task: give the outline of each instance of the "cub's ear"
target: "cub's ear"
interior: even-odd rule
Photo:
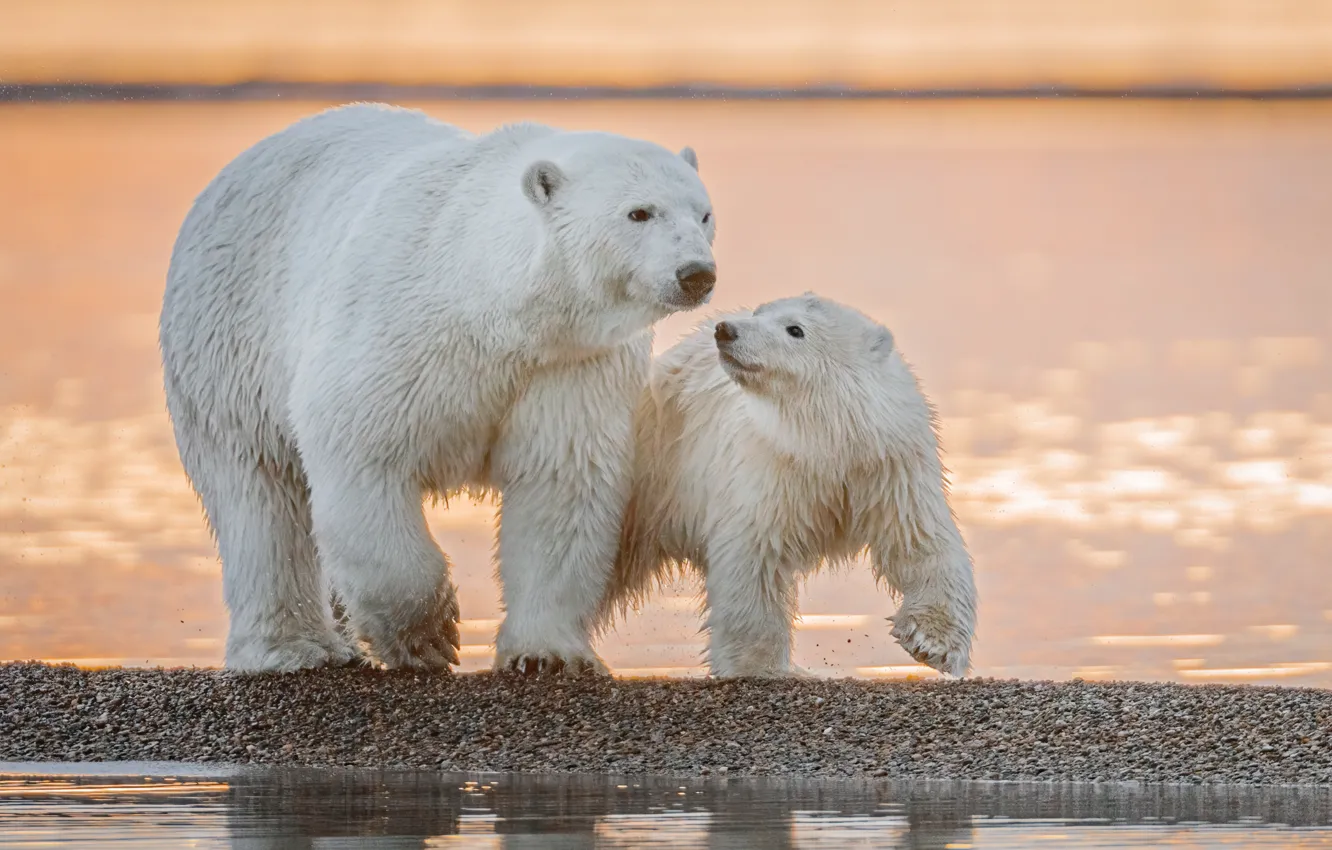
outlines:
[[[679,156],[696,171],[700,170],[696,153],[692,147],[686,146],[679,152]]]
[[[873,333],[871,339],[871,351],[879,353],[886,356],[893,351],[895,344],[895,340],[892,332],[885,328],[880,328]]]
[[[549,203],[553,196],[566,182],[566,177],[560,168],[552,162],[543,160],[532,163],[524,172],[522,182],[524,193],[532,203],[539,207],[544,206]]]

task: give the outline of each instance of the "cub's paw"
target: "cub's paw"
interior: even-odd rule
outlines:
[[[529,677],[561,675],[572,676],[592,675],[599,676],[610,676],[609,671],[603,661],[593,653],[584,653],[563,655],[552,652],[527,652],[522,653],[497,655],[495,669],[501,672],[507,672]]]
[[[959,622],[946,607],[935,605],[911,605],[905,602],[897,613],[888,620],[893,623],[892,635],[907,653],[917,661],[943,673],[957,677],[965,676],[970,666],[971,634],[965,623]]]

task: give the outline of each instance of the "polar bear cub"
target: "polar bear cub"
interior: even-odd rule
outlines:
[[[972,562],[949,504],[932,409],[889,331],[858,311],[810,293],[705,323],[656,360],[636,416],[637,456],[633,489],[612,585],[603,606],[603,617],[642,599],[655,583],[686,562],[705,577],[709,667],[718,676],[789,675],[799,579],[829,562],[847,561],[868,548],[875,576],[902,598],[892,633],[914,659],[954,676],[967,673],[977,609]]]

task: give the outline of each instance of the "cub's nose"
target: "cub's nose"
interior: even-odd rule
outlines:
[[[715,326],[714,337],[717,342],[722,344],[729,343],[738,338],[738,334],[734,326],[730,323],[726,321],[721,321]]]
[[[706,297],[712,290],[716,281],[716,265],[712,263],[694,261],[685,264],[678,268],[676,273],[679,286],[684,295],[692,301],[697,302]]]

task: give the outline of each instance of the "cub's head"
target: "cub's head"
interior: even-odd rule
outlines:
[[[875,387],[883,384],[884,366],[894,352],[894,338],[890,331],[858,311],[811,293],[765,303],[748,315],[731,316],[715,324],[714,333],[720,364],[730,379],[745,390],[761,396],[800,403],[847,402],[876,394]]]
[[[712,249],[716,226],[711,200],[698,174],[698,160],[690,147],[676,154],[655,144],[604,133],[559,133],[544,141],[522,176],[523,193],[541,216],[547,238],[593,304],[639,317],[641,329],[667,314],[706,303],[717,279]]]

